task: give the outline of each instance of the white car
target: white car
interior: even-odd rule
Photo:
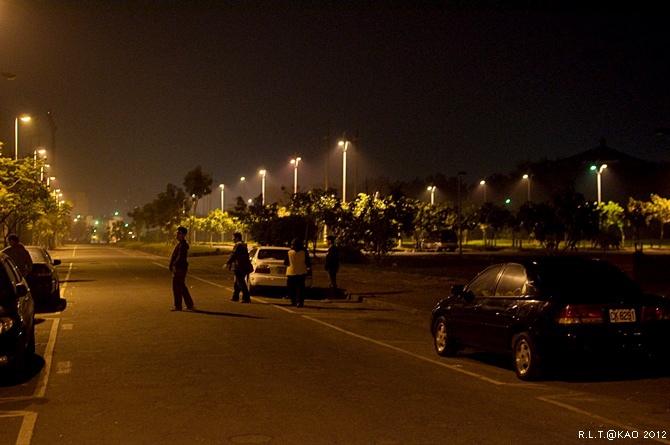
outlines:
[[[263,246],[253,248],[249,253],[250,259],[254,270],[247,276],[247,283],[250,293],[254,293],[261,288],[277,288],[286,287],[287,282],[285,261],[288,257],[289,247],[273,246]],[[306,278],[305,286],[309,289],[312,285],[312,276],[311,271]]]

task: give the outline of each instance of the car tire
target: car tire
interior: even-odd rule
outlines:
[[[456,355],[457,349],[455,343],[448,332],[447,321],[444,316],[439,316],[436,320],[433,326],[433,333],[434,345],[437,355],[444,357],[452,357]]]
[[[250,295],[255,295],[258,288],[256,287],[258,286],[253,286],[251,285],[249,277],[247,275],[246,281],[247,287],[249,291]]]
[[[29,372],[31,368],[36,349],[35,340],[35,330],[33,325],[29,334],[28,342],[25,346],[21,345],[19,348],[14,365],[12,370],[15,376],[19,378],[23,376]]]
[[[540,376],[541,372],[541,362],[538,354],[535,339],[527,332],[523,332],[516,335],[512,339],[513,363],[514,370],[517,376],[520,380],[527,381],[537,380]]]

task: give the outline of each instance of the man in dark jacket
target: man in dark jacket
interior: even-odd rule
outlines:
[[[14,262],[23,276],[26,278],[33,268],[33,263],[29,253],[22,243],[20,243],[18,235],[14,234],[10,234],[7,239],[9,244],[2,252],[7,254]]]
[[[185,240],[187,229],[181,226],[177,228],[176,237],[178,242],[173,251],[169,266],[173,279],[172,283],[174,300],[174,307],[170,310],[175,311],[182,311],[182,298],[187,310],[194,310],[195,306],[187,286],[185,283],[185,279],[188,267],[188,262],[187,260],[189,245]]]
[[[242,293],[242,303],[251,303],[250,294],[246,282],[246,277],[251,271],[252,266],[250,260],[247,245],[243,242],[241,233],[237,232],[233,236],[234,243],[235,242],[232,253],[226,264],[230,270],[232,270],[234,274],[234,292],[231,301],[235,302],[239,301],[239,294]]]
[[[325,264],[324,269],[328,272],[331,294],[331,298],[337,298],[338,294],[337,281],[336,276],[339,269],[339,252],[338,248],[335,244],[335,237],[331,235],[332,236],[327,236],[328,249],[326,255]]]

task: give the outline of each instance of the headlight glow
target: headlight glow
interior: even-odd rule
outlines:
[[[0,334],[4,333],[10,330],[15,322],[10,318],[8,317],[1,317],[0,320]]]

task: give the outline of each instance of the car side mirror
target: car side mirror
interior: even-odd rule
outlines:
[[[60,265],[62,263],[60,259],[54,259],[53,261],[53,265],[56,266]]]
[[[18,298],[19,297],[23,297],[27,295],[28,293],[28,288],[25,284],[21,283],[20,283],[16,285],[16,290]]]

